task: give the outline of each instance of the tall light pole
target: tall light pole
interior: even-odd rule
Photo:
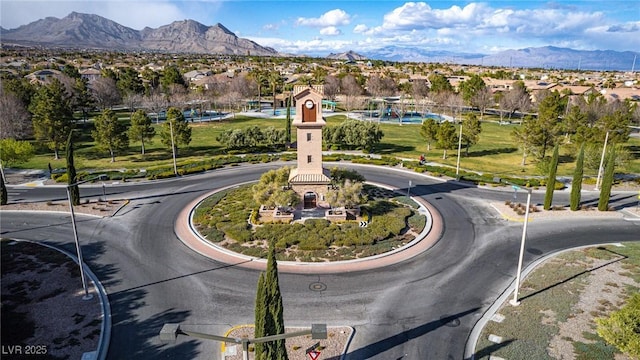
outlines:
[[[514,298],[510,302],[512,306],[517,306],[521,303],[518,300],[518,293],[521,279],[521,275],[525,246],[527,226],[528,222],[530,204],[532,189],[524,189],[528,192],[526,206],[524,223],[523,228],[519,255],[518,266],[516,276],[516,280],[514,294]],[[516,185],[511,185],[516,191],[522,188]]]
[[[168,120],[170,125],[170,134],[171,138],[172,152],[173,164],[174,172],[175,176],[178,176],[176,160],[176,155],[174,138],[173,127],[173,122],[170,120]]]
[[[459,136],[458,147],[457,158],[456,171],[456,175],[460,174],[459,173],[460,161],[461,149],[462,135],[463,127],[463,123],[461,119],[460,126]]]
[[[67,185],[66,188],[67,195],[70,209],[71,219],[77,255],[81,278],[84,292],[83,300],[89,300],[93,298],[93,294],[89,294],[84,272],[83,263],[84,265],[83,258],[81,248],[79,244],[79,240],[75,218],[75,214],[73,205],[71,197],[70,188],[99,178],[103,178],[105,175],[104,174],[82,181]]]
[[[603,165],[605,157],[606,148],[608,140],[609,135],[609,131],[607,131],[606,134],[600,163],[596,181],[595,190],[598,191],[599,189],[601,176],[603,171]]]

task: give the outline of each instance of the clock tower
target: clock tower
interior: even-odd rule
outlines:
[[[305,209],[326,205],[324,197],[331,182],[329,171],[323,168],[322,161],[322,129],[326,123],[322,116],[323,85],[306,86],[294,86],[295,116],[292,124],[296,127],[297,141],[297,167],[290,172],[289,183],[292,189],[301,196]]]

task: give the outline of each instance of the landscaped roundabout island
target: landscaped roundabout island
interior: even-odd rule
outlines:
[[[283,261],[306,262],[322,262],[358,259],[386,253],[402,247],[414,241],[427,225],[426,211],[419,211],[420,205],[408,197],[384,188],[364,183],[364,179],[357,173],[337,168],[331,169],[331,183],[324,198],[329,207],[315,206],[310,208],[303,203],[296,203],[297,195],[285,184],[291,169],[283,168],[264,173],[258,183],[225,190],[214,193],[202,200],[193,211],[192,222],[193,227],[203,239],[227,250],[248,256],[262,258],[266,257],[269,243],[273,242],[277,250],[277,259]]]

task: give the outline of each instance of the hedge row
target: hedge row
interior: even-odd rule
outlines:
[[[436,176],[445,176],[480,185],[499,183],[493,174],[481,174],[460,170],[458,175],[452,167],[441,167],[421,164],[417,161],[402,161],[394,157],[384,156],[377,158],[366,156],[343,154],[331,154],[323,156],[323,161],[337,162],[342,161],[351,161],[352,163],[385,166],[396,166],[402,163],[403,167],[422,173],[428,172]],[[293,161],[297,159],[297,154],[293,151],[274,154],[257,154],[217,156],[210,159],[197,161],[185,161],[177,164],[177,171],[180,176],[214,170],[229,165],[234,165],[242,163],[265,163],[275,161]],[[173,166],[151,167],[144,172],[129,170],[124,172],[114,171],[107,173],[110,180],[123,180],[146,177],[150,180],[175,177]],[[524,187],[538,187],[545,186],[545,179],[529,178],[501,177],[501,183],[507,182]],[[56,182],[66,182],[66,175],[62,173],[51,175]],[[564,184],[556,181],[555,190],[564,189]],[[91,175],[87,173],[82,173],[78,176],[79,180]],[[585,179],[586,183],[590,179]]]

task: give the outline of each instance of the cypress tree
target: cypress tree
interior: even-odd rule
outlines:
[[[76,183],[76,170],[74,164],[74,158],[73,135],[73,131],[71,131],[68,136],[66,147],[66,152],[67,176],[71,201],[72,205],[76,206],[80,204],[80,198],[79,189],[78,185],[70,186]]]
[[[584,152],[584,143],[580,146],[580,150],[576,162],[576,167],[574,171],[572,182],[572,186],[570,200],[570,209],[573,211],[578,211],[581,198],[581,194],[583,174]]]
[[[612,146],[608,156],[604,172],[598,204],[598,211],[608,211],[609,205],[609,200],[613,183],[614,178],[615,156],[615,146]]]
[[[550,210],[552,205],[553,195],[555,189],[556,175],[558,163],[558,159],[559,155],[558,153],[559,149],[557,143],[554,148],[553,156],[552,157],[549,170],[549,174],[546,187],[546,192],[544,202],[544,210]]]
[[[256,298],[255,307],[255,328],[254,337],[257,338],[265,336],[265,326],[266,310],[265,287],[265,278],[264,273],[261,273],[258,281]],[[255,343],[254,350],[255,360],[259,360],[264,359],[264,343]]]
[[[267,335],[273,335],[282,334],[285,332],[283,304],[280,290],[278,277],[277,262],[275,258],[275,244],[271,242],[269,248],[269,252],[267,262],[267,270],[265,282],[268,301],[267,314],[268,312],[266,326],[269,332]],[[267,349],[268,360],[288,360],[288,356],[286,350],[285,339],[274,341],[264,344]]]

